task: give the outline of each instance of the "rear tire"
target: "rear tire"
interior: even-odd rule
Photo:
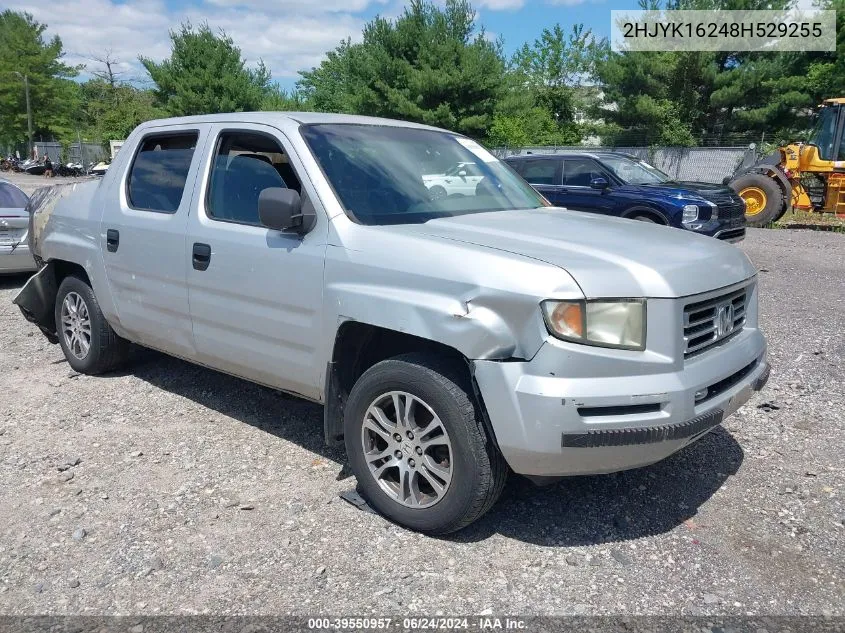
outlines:
[[[388,519],[416,531],[432,534],[443,534],[459,530],[481,517],[498,499],[507,477],[508,468],[494,441],[487,433],[468,379],[457,364],[430,354],[412,353],[383,361],[368,369],[354,385],[345,407],[344,432],[347,454],[362,493],[373,507]]]
[[[729,186],[746,202],[746,221],[748,226],[757,227],[765,226],[779,218],[785,212],[785,205],[783,191],[774,179],[764,174],[756,173],[750,173],[742,176],[730,182]]]
[[[114,332],[102,313],[93,291],[86,281],[76,276],[68,276],[61,283],[58,290],[55,307],[55,320],[57,333],[60,345],[70,366],[77,372],[92,375],[100,374],[114,369],[124,362],[128,356],[130,344]]]

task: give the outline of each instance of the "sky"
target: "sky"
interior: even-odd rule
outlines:
[[[99,69],[91,57],[103,57],[106,50],[121,64],[122,78],[142,84],[148,78],[136,59],[140,53],[157,61],[170,55],[168,32],[187,19],[196,25],[206,21],[213,29],[222,28],[233,38],[250,66],[262,58],[277,82],[287,90],[294,87],[299,71],[312,68],[343,39],[360,40],[362,26],[376,15],[394,17],[400,14],[405,3],[401,0],[87,0],[81,1],[3,0],[0,7],[29,12],[40,22],[48,25],[47,35],[58,34],[63,41],[67,63],[88,65],[91,70]],[[572,24],[582,23],[600,37],[610,35],[610,9],[636,9],[636,0],[474,0],[478,23],[484,27],[491,38],[503,37],[507,54],[539,36],[542,29],[560,23],[567,31]]]

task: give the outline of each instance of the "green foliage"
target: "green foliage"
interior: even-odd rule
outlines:
[[[593,114],[605,119],[617,130],[610,142],[619,145],[692,145],[706,128],[709,114],[709,99],[716,70],[713,54],[696,52],[629,52],[624,54],[612,53],[598,67],[597,72],[604,94],[604,107]]]
[[[31,14],[5,10],[0,15],[0,110],[0,144],[21,145],[27,140],[27,123],[24,75],[28,80],[35,138],[42,136],[48,137],[67,133],[72,126],[72,114],[77,104],[78,91],[76,84],[69,79],[77,74],[78,69],[62,63],[63,49],[61,39],[57,36],[45,41],[44,35],[47,25],[36,22]]]
[[[342,42],[316,69],[302,73],[298,86],[316,110],[343,112],[405,119],[443,127],[483,138],[492,121],[493,112],[501,91],[504,67],[499,43],[489,42],[483,31],[476,30],[474,12],[466,0],[447,0],[443,8],[421,0],[412,0],[399,18],[393,21],[378,17],[364,26],[362,43]]]
[[[301,94],[296,90],[288,92],[281,88],[273,86],[269,89],[262,102],[260,109],[263,111],[306,111],[310,109],[309,105]]]
[[[174,116],[259,110],[271,91],[271,75],[261,60],[256,70],[247,68],[239,49],[225,32],[215,34],[206,23],[195,29],[187,22],[179,30],[170,32],[172,47],[171,57],[158,64],[142,55],[139,59],[156,85],[155,93],[159,104],[169,114]]]
[[[136,126],[145,121],[166,116],[165,112],[155,105],[155,96],[152,91],[139,89],[129,84],[119,83],[114,85],[105,79],[94,78],[81,85],[82,99],[82,126],[87,137],[103,144],[112,139],[125,139]]]

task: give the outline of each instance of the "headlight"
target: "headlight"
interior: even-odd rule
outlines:
[[[699,216],[699,207],[693,204],[683,205],[682,212],[682,223],[689,223],[693,222],[697,220]]]
[[[558,338],[573,342],[598,346],[637,350],[644,350],[646,341],[646,303],[644,299],[617,299],[619,300],[563,301],[548,300],[541,303],[544,318],[549,332]]]

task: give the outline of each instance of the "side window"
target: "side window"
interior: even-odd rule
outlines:
[[[28,202],[28,197],[19,189],[9,183],[0,182],[0,208],[25,208]]]
[[[468,163],[465,167],[468,176],[475,177],[479,177],[483,176],[483,175],[479,167],[474,163]]]
[[[592,180],[596,178],[607,178],[607,176],[593,160],[589,159],[567,159],[564,163],[563,183],[567,186],[572,186],[589,187]]]
[[[215,156],[211,168],[210,183],[206,200],[206,207],[209,217],[219,220],[259,226],[258,201],[260,193],[265,189],[277,187],[294,189],[301,193],[301,185],[293,170],[288,157],[278,142],[270,136],[253,132],[224,132],[219,137]]]
[[[127,183],[127,194],[129,205],[136,209],[165,213],[175,213],[179,208],[184,191],[188,173],[198,137],[197,131],[166,135],[154,135],[143,139],[130,170]]]
[[[522,176],[524,172],[525,165],[525,161],[517,160],[509,160],[505,159],[505,163],[511,167],[516,173]]]
[[[520,173],[527,182],[531,184],[548,185],[554,185],[558,184],[556,174],[559,161],[550,159],[541,159],[537,160],[525,160]]]

